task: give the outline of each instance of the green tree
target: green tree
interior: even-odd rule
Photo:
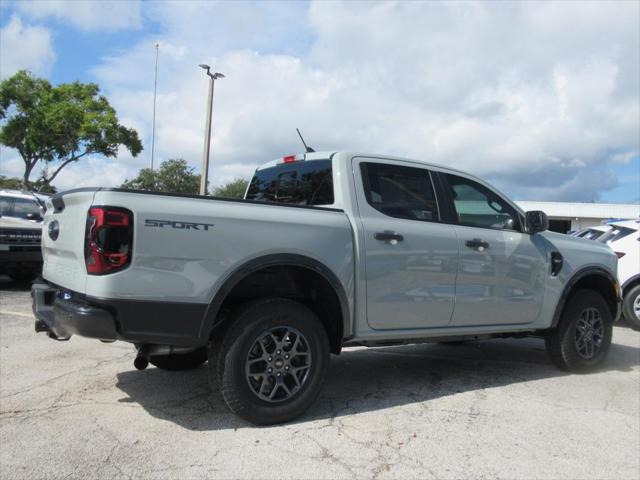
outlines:
[[[35,77],[24,69],[0,83],[0,117],[2,124],[0,131],[0,143],[17,150],[24,161],[25,167],[22,183],[24,188],[31,188],[30,176],[38,163],[42,162],[43,170],[38,181],[41,188],[46,189],[64,167],[94,153],[106,157],[116,157],[120,145],[126,147],[134,157],[142,151],[142,145],[136,131],[120,125],[115,111],[94,83],[85,84],[78,82],[68,83],[52,86],[47,80]]]
[[[160,167],[156,171],[149,168],[142,168],[135,179],[127,180],[122,184],[121,188],[141,190],[147,190],[174,193],[184,193],[197,194],[199,190],[200,176],[194,173],[194,169],[188,166],[187,162],[183,159],[170,159],[161,163]]]
[[[7,177],[4,175],[0,175],[0,188],[7,189],[21,190],[23,187],[21,179],[13,177]]]
[[[243,198],[248,185],[248,181],[243,179],[236,179],[217,188],[214,191],[214,196],[218,197],[237,198]]]

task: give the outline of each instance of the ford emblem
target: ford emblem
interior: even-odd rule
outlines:
[[[53,221],[48,224],[48,234],[51,240],[55,241],[58,238],[60,230],[59,226],[59,222],[56,220]]]

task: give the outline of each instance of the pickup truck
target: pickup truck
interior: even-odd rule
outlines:
[[[19,282],[32,280],[40,274],[42,264],[41,243],[41,237],[43,208],[45,196],[28,192],[0,189],[0,275],[5,274],[15,281]]]
[[[349,346],[379,346],[433,342],[453,342],[532,335],[544,339],[550,357],[562,370],[587,372],[603,364],[611,343],[612,327],[620,313],[620,287],[616,278],[617,258],[607,245],[546,231],[549,222],[542,211],[525,212],[485,181],[448,167],[395,157],[349,152],[313,153],[282,157],[257,169],[243,200],[105,188],[84,188],[57,194],[48,200],[43,229],[43,277],[31,287],[37,329],[60,341],[76,335],[107,341],[130,341],[138,351],[133,364],[141,370],[150,363],[165,370],[187,370],[208,362],[210,382],[219,390],[230,410],[256,425],[288,421],[304,413],[321,391],[331,354]]]

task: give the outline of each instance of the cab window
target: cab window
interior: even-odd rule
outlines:
[[[496,229],[519,230],[520,226],[519,216],[516,210],[502,198],[486,187],[476,182],[466,178],[450,174],[445,174],[453,201],[458,224],[475,227]]]
[[[367,202],[375,209],[388,216],[398,218],[426,221],[439,221],[437,204],[429,171],[425,169],[408,167],[390,164],[370,163],[361,163],[361,169]]]

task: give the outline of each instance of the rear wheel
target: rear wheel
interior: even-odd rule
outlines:
[[[208,357],[208,349],[203,347],[188,353],[182,354],[158,355],[149,357],[149,362],[158,368],[170,371],[178,371],[194,369],[206,362]]]
[[[640,284],[630,289],[624,296],[623,305],[623,311],[625,319],[631,327],[636,330],[640,330]]]
[[[596,369],[605,359],[611,344],[612,332],[612,317],[607,304],[601,295],[591,290],[578,290],[569,300],[564,310],[557,327],[546,334],[545,341],[547,350],[553,362],[562,369],[574,372],[586,372]]]
[[[329,362],[329,341],[323,325],[314,313],[302,304],[286,299],[273,298],[254,302],[241,309],[236,315],[231,326],[224,333],[219,348],[211,349],[209,370],[211,382],[216,383],[228,407],[235,413],[252,423],[262,425],[286,422],[304,413],[317,397],[321,389]]]

